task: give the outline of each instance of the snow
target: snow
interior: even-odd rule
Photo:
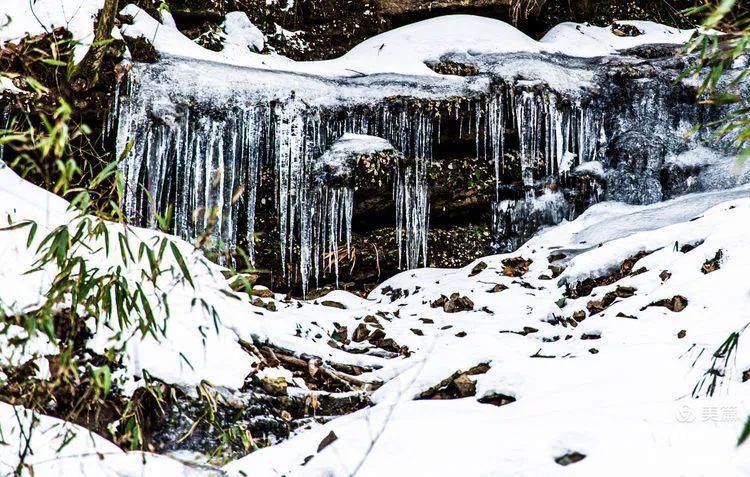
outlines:
[[[605,174],[603,164],[599,161],[590,161],[581,164],[575,168],[575,174],[590,175],[599,178],[604,178]]]
[[[84,477],[135,477],[147,475],[194,476],[218,475],[218,473],[186,465],[169,457],[143,452],[124,452],[114,444],[82,427],[51,417],[38,414],[22,408],[0,402],[0,475],[63,477],[74,475]],[[20,473],[15,475],[19,463],[23,463]],[[22,462],[20,456],[26,455]]]
[[[437,61],[449,54],[469,55],[519,53],[560,53],[571,56],[590,57],[614,54],[619,50],[645,44],[661,43],[682,44],[689,40],[694,30],[679,30],[650,22],[636,21],[621,23],[635,26],[644,33],[635,37],[618,37],[607,27],[597,27],[586,24],[564,23],[554,28],[538,42],[506,23],[488,18],[469,15],[449,15],[423,21],[380,34],[361,43],[340,58],[324,61],[297,62],[275,54],[261,55],[250,50],[262,51],[264,44],[263,34],[240,12],[228,12],[224,24],[226,49],[218,53],[202,48],[177,30],[169,12],[162,12],[162,22],[157,21],[135,5],[127,4],[120,12],[132,16],[135,23],[121,26],[120,32],[127,37],[143,37],[151,41],[160,53],[254,68],[279,70],[327,76],[345,77],[391,73],[403,75],[437,76],[425,63]],[[102,4],[101,0],[39,0],[33,4],[24,2],[19,13],[15,6],[0,6],[0,13],[16,18],[0,35],[0,42],[18,39],[26,34],[36,34],[56,26],[66,26],[81,44],[76,50],[76,60],[82,59],[93,37],[93,19]]]
[[[712,149],[702,146],[697,147],[686,151],[676,155],[670,155],[665,160],[665,164],[672,164],[681,168],[697,168],[716,164],[722,162],[731,162],[732,159],[727,157]]]
[[[663,44],[682,45],[689,41],[695,30],[682,30],[648,21],[618,21],[617,24],[635,26],[642,34],[635,36],[618,36],[612,32],[612,26],[600,27],[588,24],[565,22],[553,27],[540,41],[545,47],[546,51],[556,51],[571,56],[580,56],[584,57],[603,56],[615,53],[620,50],[624,50],[648,44]]]
[[[65,27],[72,35],[73,39],[79,43],[74,50],[74,62],[79,62],[85,55],[89,48],[94,37],[93,28],[95,19],[105,0],[37,0],[33,1],[21,0],[4,0],[0,8],[0,16],[4,21],[6,16],[10,19],[8,24],[0,28],[0,46],[9,41],[16,41],[27,35],[34,35],[50,31],[58,27]]]
[[[237,47],[243,50],[251,49],[261,53],[265,46],[265,38],[262,32],[252,23],[244,12],[230,12],[225,15],[225,20],[222,26],[225,33],[225,49],[231,47]]]

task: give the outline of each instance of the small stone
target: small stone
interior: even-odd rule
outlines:
[[[687,334],[686,330],[682,329],[684,330],[680,330],[677,335],[678,339],[682,339],[685,338],[686,334]]]
[[[363,320],[365,323],[369,323],[380,324],[376,317],[375,317],[371,315],[366,315]]]
[[[602,300],[592,300],[587,303],[587,310],[588,308],[590,314],[593,315],[601,312],[605,310],[607,306],[606,306]]]
[[[412,327],[411,332],[418,336],[424,336],[424,334],[422,330],[414,328],[413,329]]]
[[[601,338],[601,335],[597,334],[589,334],[585,333],[581,335],[581,339],[584,340],[597,340]]]
[[[379,329],[375,329],[371,334],[368,340],[371,344],[376,344],[380,341],[384,339],[386,335],[384,331]]]
[[[261,379],[261,385],[265,391],[272,395],[280,396],[287,394],[287,387],[288,385],[286,379],[283,377],[278,377],[274,378],[270,377],[265,377]]]
[[[532,261],[521,257],[517,257],[513,258],[505,259],[501,262],[504,265],[503,270],[503,275],[513,277],[520,277],[524,275],[528,271]]]
[[[668,281],[672,274],[669,271],[665,270],[661,272],[659,276],[662,281]]]
[[[340,309],[344,310],[348,308],[344,305],[338,302],[327,300],[321,302],[321,305]]]
[[[489,290],[487,291],[490,293],[498,293],[508,289],[508,287],[504,285],[500,284],[498,284],[494,286]]]
[[[462,374],[453,380],[453,383],[457,390],[460,397],[467,397],[475,395],[476,391],[476,382],[470,379],[467,374]]]
[[[627,298],[632,297],[635,293],[636,289],[633,287],[622,286],[618,286],[615,291],[614,294],[615,292],[616,297],[623,298]]]
[[[368,339],[370,333],[368,328],[365,323],[360,323],[354,331],[351,339],[355,342],[362,342]]]
[[[497,406],[503,406],[512,403],[516,401],[516,397],[508,396],[503,394],[495,393],[486,395],[479,399],[479,403],[490,404]]]
[[[482,261],[475,265],[469,275],[469,277],[472,277],[477,275],[487,268],[487,264]]]
[[[561,260],[567,257],[564,253],[555,253],[550,255],[549,255],[547,260],[550,262],[553,262]]]
[[[456,337],[462,338],[468,335],[467,334],[467,333],[463,331],[460,332],[455,334]]]
[[[671,311],[676,312],[681,312],[686,308],[688,304],[688,299],[680,295],[676,295],[670,299],[659,300],[650,304],[643,308],[644,309],[650,306],[654,306],[665,307]]]
[[[588,350],[591,354],[598,354],[599,352],[599,350],[595,348],[592,348]]]
[[[625,314],[621,312],[617,312],[619,313],[615,316],[622,318],[637,319],[637,317],[635,316]]]
[[[264,298],[273,298],[274,296],[273,292],[269,289],[263,286],[258,285],[258,286],[253,287],[252,291],[252,295],[257,297]]]
[[[319,453],[338,439],[337,435],[332,431],[330,431],[328,435],[321,441],[317,449],[318,454]]]
[[[723,257],[723,250],[718,250],[713,258],[704,262],[703,267],[702,265],[701,272],[704,274],[708,274],[720,269],[721,267],[721,261]]]
[[[573,313],[573,319],[577,322],[582,322],[586,317],[586,312],[582,310],[579,310]]]
[[[575,452],[570,452],[559,457],[555,458],[555,462],[562,466],[566,466],[572,464],[582,461],[586,456],[583,454],[573,451]]]
[[[552,265],[551,267],[550,265],[550,270],[552,273],[552,278],[556,278],[562,274],[565,270],[565,267],[556,266]]]

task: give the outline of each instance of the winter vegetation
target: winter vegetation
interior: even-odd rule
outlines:
[[[745,345],[750,305],[748,223],[750,219],[750,16],[737,0],[657,6],[617,0],[557,3],[541,0],[407,1],[225,0],[27,0],[0,4],[0,372],[0,476],[543,475],[750,475],[750,349]]]

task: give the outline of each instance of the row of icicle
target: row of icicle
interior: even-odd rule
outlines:
[[[248,255],[254,259],[255,208],[268,206],[257,202],[261,164],[272,164],[275,180],[275,211],[278,221],[280,255],[284,271],[293,263],[293,273],[298,273],[305,291],[311,279],[329,271],[338,275],[339,257],[350,253],[355,190],[350,186],[315,185],[311,179],[312,164],[338,138],[346,132],[379,136],[388,140],[411,161],[409,166],[394,172],[396,233],[400,265],[408,269],[426,264],[429,221],[428,167],[432,158],[434,140],[439,137],[440,109],[385,105],[333,119],[298,102],[262,104],[228,110],[219,115],[198,114],[187,107],[183,117],[174,123],[155,121],[143,111],[137,88],[128,82],[126,95],[120,96],[117,111],[118,150],[124,151],[129,138],[138,138],[122,164],[128,185],[123,206],[126,213],[137,224],[156,227],[156,214],[166,215],[167,204],[173,204],[174,234],[190,240],[207,233],[214,241],[230,247],[243,240],[249,246]],[[594,158],[597,126],[585,108],[575,105],[562,107],[556,95],[498,88],[497,93],[472,101],[477,153],[494,162],[498,203],[501,178],[505,171],[505,128],[516,127],[520,146],[522,182],[530,190],[541,159],[547,175],[566,174],[574,165]]]

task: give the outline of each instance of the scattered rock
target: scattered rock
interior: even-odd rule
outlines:
[[[472,277],[477,275],[487,268],[487,264],[485,262],[481,261],[474,267],[473,268],[468,277]]]
[[[708,274],[720,269],[721,261],[723,257],[723,250],[719,249],[713,258],[705,262],[702,267],[701,270],[703,274]]]
[[[414,328],[413,329],[412,327],[411,332],[418,336],[424,336],[424,334],[422,330]]]
[[[327,300],[321,302],[321,305],[329,307],[336,308],[344,310],[348,308],[344,305],[338,302]]]
[[[581,335],[581,340],[597,340],[601,338],[601,335],[599,334],[594,334],[592,333],[590,334],[585,333]]]
[[[742,376],[742,382],[748,382],[746,381],[750,380],[750,369],[743,371]]]
[[[580,323],[582,321],[586,318],[586,312],[582,310],[580,310],[573,313],[573,318],[575,321]]]
[[[693,250],[703,244],[705,242],[702,240],[699,241],[694,243],[686,244],[682,245],[678,250],[682,253],[687,253]]]
[[[463,331],[460,332],[455,334],[456,337],[462,338],[468,335],[467,334],[467,333]]]
[[[599,350],[595,348],[592,348],[588,350],[591,354],[598,354],[599,352]]]
[[[370,334],[368,327],[365,323],[360,323],[354,331],[352,336],[352,340],[359,343],[365,341],[369,338]]]
[[[462,296],[457,293],[453,293],[449,298],[443,295],[442,296],[430,304],[432,308],[437,308],[442,307],[446,313],[453,313],[473,310],[474,304],[472,300],[465,296]]]
[[[498,284],[492,287],[489,291],[488,289],[488,293],[498,293],[508,289],[508,287],[502,284]]]
[[[584,459],[585,459],[586,455],[580,453],[575,451],[564,454],[565,455],[555,458],[555,462],[560,465],[565,466],[579,462]]]
[[[567,298],[578,298],[590,295],[595,287],[610,285],[629,275],[636,275],[648,271],[644,268],[633,271],[634,266],[638,261],[646,256],[650,255],[654,251],[641,251],[625,260],[621,264],[619,269],[608,275],[596,278],[588,278],[581,281],[572,286],[568,286],[566,293]]]
[[[677,334],[678,339],[682,339],[685,338],[687,333],[686,330],[682,329],[684,330],[680,330]]]
[[[681,312],[687,307],[688,303],[688,299],[680,295],[676,295],[670,299],[663,299],[652,303],[641,309],[644,310],[649,307],[654,306],[661,307],[665,307],[671,311],[676,312]]]
[[[628,315],[622,312],[620,312],[615,316],[622,318],[637,319],[637,317],[636,316]]]
[[[271,378],[273,377],[265,377],[261,379],[261,384],[264,390],[271,395],[280,396],[287,394],[287,387],[288,385],[286,379],[283,377]]]
[[[566,258],[566,255],[563,253],[553,253],[555,254],[551,254],[548,256],[548,260],[550,263],[561,260]]]
[[[525,259],[521,257],[514,258],[510,258],[502,260],[503,268],[502,275],[513,277],[521,277],[527,273],[532,262],[533,261],[529,259]]]
[[[252,305],[261,308],[263,308],[269,311],[276,312],[277,310],[275,302],[271,301],[267,302],[267,303],[260,299],[261,298],[256,298],[252,301]]]
[[[475,395],[476,391],[476,382],[470,379],[469,376],[484,374],[491,368],[488,363],[482,363],[464,372],[458,371],[431,388],[419,394],[415,399],[456,399],[463,398]]]
[[[333,432],[335,431],[330,431],[328,435],[321,441],[317,449],[318,454],[319,453],[338,439],[337,435]]]
[[[273,298],[274,294],[271,290],[266,287],[259,285],[252,288],[252,295],[256,297],[263,298]]]
[[[506,395],[497,393],[492,393],[487,395],[486,395],[478,400],[481,403],[487,404],[491,404],[497,406],[503,406],[515,402],[517,398],[510,396]]]
[[[562,274],[565,271],[566,267],[563,267],[552,265],[549,267],[552,274],[552,278],[556,278]]]
[[[665,270],[661,272],[659,276],[662,281],[664,282],[670,279],[672,275],[670,271]]]

